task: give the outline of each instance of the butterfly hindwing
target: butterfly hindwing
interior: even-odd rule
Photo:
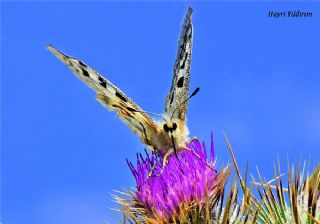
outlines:
[[[49,45],[48,48],[52,53],[72,70],[74,74],[90,87],[95,90],[97,94],[96,99],[104,106],[110,110],[116,111],[118,116],[133,132],[137,134],[142,142],[152,148],[151,141],[152,136],[156,133],[156,125],[150,117],[145,113],[139,111],[143,110],[136,104],[119,89],[108,80],[90,67],[81,61],[75,58],[66,55],[62,53],[52,46]]]
[[[187,102],[180,106],[181,103],[185,101],[188,97],[189,91],[190,67],[192,50],[192,46],[193,30],[191,17],[192,15],[192,10],[193,9],[189,8],[186,15],[181,32],[176,60],[174,67],[172,85],[169,93],[166,97],[165,108],[165,113],[171,117],[173,112],[175,111],[173,118],[185,122],[186,118],[186,111],[188,106]]]

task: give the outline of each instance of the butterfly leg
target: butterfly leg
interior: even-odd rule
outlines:
[[[157,163],[155,163],[152,167],[148,174],[148,177],[156,176],[156,177],[161,175],[162,173],[162,169],[158,174],[154,174],[154,171],[157,167]],[[153,151],[151,152],[157,156],[157,157],[162,155],[162,154],[161,150],[157,149],[156,147],[150,146],[149,147],[150,151]]]
[[[173,152],[178,160],[178,155],[176,154],[174,149],[170,149],[164,156],[163,161],[163,167],[165,167],[167,165],[169,156],[170,156]],[[184,145],[179,145],[178,150],[179,148],[179,152],[182,148],[183,149],[190,151],[191,151],[191,149]]]
[[[174,150],[170,149],[164,156],[163,159],[163,167],[162,165],[163,169],[168,163],[168,159],[171,154],[174,153]]]
[[[208,163],[208,161],[203,160],[198,153],[191,149],[185,146],[181,146],[181,147],[178,148],[180,149],[184,149],[188,151],[193,151],[194,155],[199,159],[197,160],[204,162],[208,168],[209,168],[215,172],[217,173],[217,170]],[[191,142],[195,140],[198,138],[194,138],[190,140],[190,143],[193,143]]]
[[[179,146],[179,149],[184,149],[188,151],[192,151],[192,149],[191,149],[186,146]]]
[[[154,175],[153,173],[155,169],[157,164],[153,165],[153,166],[148,174],[148,177],[156,176],[160,176],[162,172],[161,172],[158,174]]]

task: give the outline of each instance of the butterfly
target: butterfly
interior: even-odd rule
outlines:
[[[47,46],[48,50],[53,53],[56,57],[69,67],[73,73],[96,92],[96,98],[103,106],[112,111],[116,111],[118,116],[140,139],[152,152],[157,153],[161,150],[161,154],[164,155],[166,161],[168,156],[174,152],[177,156],[177,149],[184,148],[189,139],[189,132],[186,123],[186,113],[188,105],[188,100],[198,92],[200,88],[196,88],[194,92],[189,96],[190,63],[191,63],[193,33],[192,18],[192,9],[188,8],[183,24],[178,45],[178,50],[174,66],[172,84],[169,93],[165,99],[165,106],[163,115],[159,115],[151,112],[147,112],[143,110],[123,92],[107,79],[80,60],[66,55],[59,51],[54,47],[50,45]],[[155,122],[148,114],[157,116],[162,119],[162,123]]]

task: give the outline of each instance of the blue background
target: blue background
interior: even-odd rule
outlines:
[[[139,140],[114,114],[104,109],[94,98],[95,94],[81,82],[45,48],[46,44],[52,44],[65,53],[83,60],[109,79],[131,97],[145,110],[162,113],[164,104],[164,97],[169,90],[182,20],[189,5],[193,7],[194,41],[191,75],[191,90],[200,85],[200,93],[189,103],[188,124],[192,135],[209,143],[211,130],[214,135],[217,156],[220,166],[231,160],[223,135],[226,131],[239,164],[243,169],[247,160],[250,170],[254,175],[256,165],[266,179],[273,179],[273,162],[279,157],[285,173],[287,156],[292,161],[307,160],[311,158],[311,166],[320,160],[320,103],[319,50],[320,30],[319,3],[290,3],[224,2],[159,3],[71,2],[41,3],[5,2],[2,6],[2,30],[1,34],[2,76],[2,222],[6,224],[30,223],[34,224],[105,223],[118,223],[121,216],[108,208],[117,208],[110,194],[115,190],[123,190],[136,185],[124,159],[134,160],[137,152],[142,152],[144,147]],[[267,18],[269,11],[297,10],[313,12],[313,18]]]

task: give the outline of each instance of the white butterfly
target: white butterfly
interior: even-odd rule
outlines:
[[[154,113],[144,111],[125,94],[108,80],[83,62],[75,58],[65,55],[49,44],[48,48],[53,54],[70,68],[74,74],[90,87],[97,93],[96,99],[104,106],[110,110],[116,111],[118,116],[140,139],[153,153],[160,149],[166,160],[169,154],[180,148],[185,148],[185,144],[189,140],[188,136],[189,132],[186,123],[186,112],[188,104],[188,99],[199,91],[199,87],[188,98],[189,90],[190,66],[192,50],[192,44],[193,30],[191,17],[193,9],[189,8],[184,21],[180,37],[176,61],[174,67],[172,85],[169,93],[166,97],[165,107],[163,115],[158,115]],[[163,122],[158,124],[147,115],[152,114],[161,117]]]

